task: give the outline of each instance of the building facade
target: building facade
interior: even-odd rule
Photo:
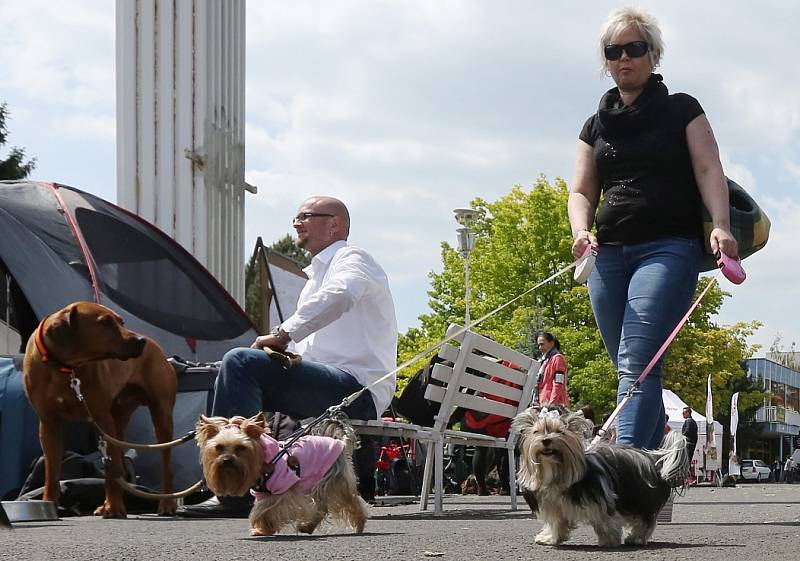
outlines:
[[[800,369],[794,353],[768,353],[766,358],[753,358],[746,361],[749,377],[757,383],[768,395],[763,406],[757,410],[754,421],[759,429],[757,437],[748,444],[749,457],[762,459],[767,462],[782,461],[800,446],[798,438],[800,434]]]

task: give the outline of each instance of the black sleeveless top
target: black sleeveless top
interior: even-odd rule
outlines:
[[[637,243],[665,237],[702,238],[702,203],[692,167],[686,137],[686,126],[704,111],[695,98],[683,93],[670,95],[659,74],[652,74],[643,91],[630,107],[619,107],[619,92],[617,88],[610,89],[602,98],[597,112],[586,121],[579,138],[592,146],[602,197],[597,219],[598,242]]]

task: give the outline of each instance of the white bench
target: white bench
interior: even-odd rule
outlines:
[[[449,443],[502,449],[506,451],[509,463],[509,485],[512,509],[516,510],[516,491],[514,451],[517,436],[513,432],[506,438],[498,438],[477,433],[447,429],[447,423],[454,409],[459,407],[512,419],[531,404],[539,364],[528,356],[503,346],[474,332],[466,331],[440,346],[439,357],[445,361],[434,366],[430,377],[444,383],[444,387],[428,384],[424,397],[441,405],[431,428],[407,423],[380,421],[352,421],[356,432],[364,434],[417,439],[427,445],[420,509],[426,511],[431,485],[431,471],[434,475],[435,515],[443,514],[443,466],[444,446]],[[514,405],[487,398],[486,395],[501,397],[519,403]],[[451,325],[447,332],[448,336],[459,331],[461,326]],[[516,384],[519,388],[505,384],[502,380]]]

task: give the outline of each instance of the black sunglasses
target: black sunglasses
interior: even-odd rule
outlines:
[[[292,223],[305,222],[310,218],[317,217],[333,217],[333,214],[325,213],[305,212],[300,213],[292,219]]]
[[[604,48],[604,55],[607,60],[614,61],[621,58],[623,51],[631,58],[638,58],[646,54],[650,49],[650,45],[644,41],[635,41],[623,45],[613,44],[606,45]]]

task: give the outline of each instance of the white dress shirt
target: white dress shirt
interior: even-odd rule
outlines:
[[[314,256],[310,265],[303,270],[309,278],[299,297],[297,311],[281,325],[295,343],[295,349],[305,359],[340,368],[350,374],[365,387],[396,368],[397,328],[394,304],[385,272],[365,250],[349,245],[344,241],[337,241]],[[374,402],[377,415],[381,415],[389,404],[396,388],[396,377],[394,375],[369,388]]]

